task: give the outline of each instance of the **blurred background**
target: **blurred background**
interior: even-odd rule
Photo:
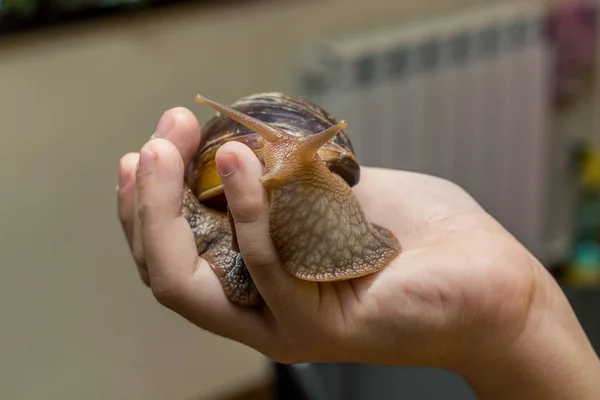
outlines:
[[[349,131],[362,164],[426,172],[447,178],[462,185],[542,261],[562,285],[597,350],[600,346],[600,131],[597,69],[597,6],[595,1],[373,0],[310,0],[300,1],[244,0],[199,1],[0,0],[0,118],[3,133],[0,148],[0,399],[260,399],[269,398],[302,399],[475,398],[461,379],[444,371],[352,365],[273,365],[254,351],[203,332],[158,305],[139,280],[117,218],[115,189],[119,157],[140,148],[152,133],[163,111],[174,106],[187,106],[204,122],[213,112],[193,105],[196,92],[226,103],[253,92],[280,91],[306,95],[349,123]]]

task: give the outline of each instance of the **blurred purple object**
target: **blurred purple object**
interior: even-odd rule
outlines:
[[[597,5],[588,1],[569,1],[556,7],[548,20],[548,31],[550,43],[554,54],[555,94],[557,101],[561,103],[572,100],[584,86],[586,78],[593,72],[596,51]]]

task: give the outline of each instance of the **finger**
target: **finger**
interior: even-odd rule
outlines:
[[[134,204],[135,186],[135,174],[139,156],[137,153],[129,153],[122,157],[119,163],[119,182],[117,191],[118,199],[118,215],[125,235],[128,243],[131,249],[133,238]]]
[[[128,153],[120,160],[119,167],[118,204],[118,215],[140,277],[143,283],[149,286],[148,276],[143,257],[143,249],[141,249],[140,243],[137,239],[138,235],[136,227],[137,217],[136,169],[139,158],[139,153]]]
[[[185,108],[181,107],[177,107],[166,111],[161,117],[152,138],[156,138],[169,140],[179,152],[184,165],[187,165],[191,160],[198,146],[200,139],[200,127],[198,122],[192,112]],[[133,212],[132,241],[132,252],[138,266],[142,280],[149,285],[144,250],[142,245],[140,221],[138,212]],[[133,206],[137,211],[137,192],[133,197]]]
[[[146,285],[150,286],[149,276],[147,270],[141,234],[141,221],[139,215],[137,181],[137,171],[136,173],[136,189],[134,192],[133,200],[134,204],[133,206],[134,210],[133,217],[133,231],[132,250],[132,254],[137,266],[142,280]]]
[[[176,147],[180,154],[183,161],[184,166],[188,165],[197,149],[200,141],[201,133],[201,129],[198,121],[192,112],[186,108],[180,107],[176,107],[165,112],[158,123],[156,131],[153,137],[158,138],[167,139]]]
[[[281,266],[269,232],[269,203],[266,191],[259,180],[262,174],[262,167],[258,159],[248,147],[238,142],[228,142],[219,148],[216,154],[216,162],[221,175],[227,200],[234,222],[238,245],[252,277],[259,291],[266,302],[275,314],[279,310],[288,309],[288,304],[293,304],[298,292],[314,286],[298,281],[285,271]]]
[[[183,161],[178,149],[168,140],[157,139],[149,141],[141,151],[139,168],[137,172],[138,210],[143,248],[153,293],[162,304],[207,330],[253,346],[264,346],[266,342],[267,331],[258,314],[251,310],[236,307],[226,298],[216,275],[205,261],[199,258],[194,238],[188,222],[181,213],[183,190]]]

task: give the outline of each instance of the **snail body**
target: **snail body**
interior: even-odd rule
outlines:
[[[327,282],[351,279],[374,273],[386,267],[402,251],[398,240],[388,229],[368,221],[351,187],[359,182],[360,168],[355,158],[351,143],[344,130],[347,125],[344,121],[338,122],[320,107],[303,98],[287,96],[279,93],[263,93],[242,98],[230,106],[225,106],[200,96],[195,100],[215,109],[219,113],[205,124],[200,145],[187,171],[183,211],[193,231],[199,255],[207,260],[219,278],[227,297],[240,306],[252,306],[260,303],[261,299],[237,246],[233,222],[227,210],[227,205],[214,159],[218,147],[228,141],[237,140],[251,148],[264,166],[264,173],[260,180],[270,195],[269,229],[272,241],[284,269],[299,279],[317,282]]]

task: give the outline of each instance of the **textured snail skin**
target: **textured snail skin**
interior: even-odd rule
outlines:
[[[195,101],[205,104],[254,131],[262,137],[260,152],[265,168],[261,181],[270,195],[270,235],[283,268],[297,278],[308,281],[325,282],[351,279],[374,273],[384,268],[401,253],[400,242],[387,228],[369,222],[349,184],[338,175],[330,171],[317,152],[325,144],[347,126],[343,121],[321,132],[308,136],[296,136],[228,107],[199,96]],[[258,305],[262,300],[252,280],[237,246],[233,222],[228,214],[211,209],[201,204],[190,188],[186,186],[183,213],[189,222],[195,237],[199,254],[208,261],[221,281],[225,294],[232,302],[242,306]]]
[[[233,227],[227,214],[216,211],[203,205],[189,187],[185,185],[184,190],[182,213],[189,223],[194,236],[199,255],[207,261],[218,277],[225,293],[229,300],[241,306],[253,306],[261,303],[262,299],[235,244]]]

